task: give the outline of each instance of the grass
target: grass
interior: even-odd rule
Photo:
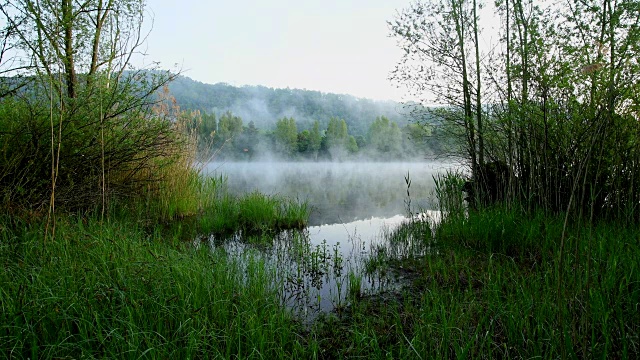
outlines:
[[[133,222],[120,221],[100,223],[98,219],[71,218],[59,219],[56,242],[42,243],[42,227],[31,223],[3,229],[0,244],[0,281],[3,285],[0,289],[0,356],[8,358],[78,358],[83,357],[116,358],[181,358],[293,356],[302,350],[292,330],[294,320],[278,305],[277,286],[271,280],[270,269],[249,254],[243,260],[232,260],[221,252],[202,245],[199,249],[148,234]]]
[[[306,204],[287,199],[254,192],[241,197],[236,197],[223,192],[214,204],[204,209],[199,219],[199,226],[202,232],[218,234],[232,234],[238,231],[251,235],[258,233],[274,233],[287,229],[300,229],[305,227],[310,211]]]
[[[178,145],[171,148],[166,157],[157,159],[155,166],[138,174],[138,181],[144,182],[148,178],[157,181],[148,181],[149,185],[143,190],[138,199],[126,199],[110,206],[120,213],[121,217],[135,218],[144,223],[149,230],[154,230],[157,223],[171,224],[172,231],[186,222],[191,231],[185,235],[193,237],[197,234],[216,234],[230,237],[241,232],[246,235],[274,234],[282,230],[293,229],[300,229],[306,226],[310,211],[306,203],[277,196],[269,196],[258,192],[237,196],[231,195],[227,190],[227,179],[222,176],[207,176],[202,171],[202,164],[197,164],[197,136],[188,126],[188,116],[175,124],[176,130],[179,135]]]
[[[309,211],[306,204],[255,193],[238,197],[227,194],[224,178],[205,178],[193,170],[177,175],[167,168],[169,180],[147,190],[147,196],[133,202],[113,201],[103,219],[101,209],[82,215],[64,214],[56,217],[55,236],[44,237],[45,219],[37,217],[24,218],[0,214],[0,358],[165,358],[294,357],[304,350],[297,338],[295,319],[281,306],[277,280],[262,258],[248,253],[231,258],[222,249],[213,249],[203,244],[193,247],[197,234],[250,232],[258,235],[246,238],[268,240],[279,230],[304,227]]]
[[[282,304],[277,271],[252,249],[236,257],[230,257],[222,249],[193,243],[193,233],[241,231],[249,241],[269,243],[278,229],[302,226],[308,213],[307,205],[255,193],[235,198],[224,191],[224,179],[191,179],[195,196],[158,217],[155,203],[149,201],[142,206],[115,206],[104,220],[97,214],[84,216],[66,215],[57,217],[55,238],[44,239],[44,223],[0,214],[0,358],[317,358],[537,358],[636,358],[640,356],[640,228],[617,223],[569,224],[562,248],[564,217],[538,213],[531,215],[498,207],[445,217],[435,228],[428,222],[415,219],[386,234],[386,244],[373,251],[373,258],[364,264],[367,271],[393,270],[403,272],[409,281],[401,290],[372,296],[362,292],[362,275],[349,272],[346,287],[349,304],[309,325],[297,320]],[[305,254],[299,261],[318,268],[332,250],[317,246],[314,251],[302,251],[303,243],[289,245]]]
[[[133,202],[133,204],[119,204],[115,207],[121,216],[139,218],[152,231],[157,223],[167,224],[170,231],[180,231],[188,229],[178,229],[186,223],[190,231],[185,235],[194,237],[198,234],[214,234],[229,237],[241,231],[246,239],[265,233],[272,234],[289,229],[300,229],[305,227],[311,210],[306,203],[277,196],[271,196],[256,192],[238,196],[228,193],[226,185],[226,178],[204,176],[193,170],[179,176],[171,175],[172,183],[160,188],[158,193],[152,192],[144,202]]]
[[[352,307],[350,316],[318,325],[316,337],[322,339],[320,346],[331,350],[327,357],[364,356],[379,358],[559,358],[637,358],[640,354],[640,314],[638,310],[640,295],[640,229],[622,227],[618,224],[600,224],[586,227],[575,224],[570,230],[564,253],[559,252],[563,218],[540,215],[530,217],[508,210],[496,208],[472,213],[467,218],[453,217],[439,225],[429,254],[419,257],[388,258],[388,264],[411,274],[412,282],[400,293],[363,299]]]

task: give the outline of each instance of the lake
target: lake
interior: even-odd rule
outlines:
[[[275,237],[271,248],[257,251],[242,241],[240,233],[234,239],[221,243],[229,254],[241,255],[248,252],[257,253],[269,263],[276,265],[284,303],[308,320],[318,313],[339,309],[347,303],[349,289],[357,286],[364,295],[393,289],[401,279],[371,270],[371,260],[376,254],[389,248],[388,239],[393,230],[407,220],[410,213],[420,213],[437,218],[434,196],[434,176],[452,168],[451,164],[436,162],[412,163],[332,163],[278,162],[266,163],[236,162],[220,163],[212,162],[204,168],[205,173],[214,176],[226,176],[229,193],[240,195],[252,191],[259,191],[267,194],[290,197],[307,202],[312,209],[308,228],[303,231],[283,232]],[[410,241],[403,245],[412,248],[392,250],[411,256],[422,255],[427,249]],[[210,238],[212,244],[220,244],[219,239]]]

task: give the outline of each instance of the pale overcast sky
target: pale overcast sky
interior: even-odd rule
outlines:
[[[153,28],[147,42],[147,62],[159,61],[164,68],[172,68],[177,63],[186,76],[205,83],[225,82],[235,85],[264,85],[270,87],[302,88],[326,92],[345,93],[367,98],[401,100],[402,92],[394,87],[388,79],[389,73],[401,56],[401,51],[390,37],[386,21],[392,20],[397,10],[408,6],[410,0],[273,0],[269,1],[247,0],[184,1],[148,0],[147,8],[153,19]]]

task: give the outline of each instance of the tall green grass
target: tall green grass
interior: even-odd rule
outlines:
[[[449,217],[438,225],[434,242],[425,236],[431,245],[429,253],[421,258],[407,258],[394,266],[411,279],[411,283],[397,294],[364,299],[352,308],[350,316],[317,325],[319,344],[330,349],[332,356],[362,356],[378,358],[633,358],[640,356],[640,228],[625,228],[622,224],[603,223],[586,227],[575,224],[568,229],[564,253],[559,251],[564,222],[562,217],[539,214],[528,217],[515,210],[507,210],[498,207],[470,213],[465,217]]]
[[[132,201],[128,203],[119,203],[114,207],[121,215],[139,219],[151,229],[158,223],[170,224],[173,229],[187,223],[191,228],[191,235],[204,234],[232,235],[241,232],[247,235],[266,233],[274,234],[284,229],[300,229],[306,226],[310,211],[307,203],[278,196],[271,196],[256,192],[242,195],[233,195],[228,192],[225,177],[210,177],[200,174],[196,169],[186,170],[184,175],[169,177],[175,182],[180,184],[180,186],[170,184],[160,189],[160,194],[153,192],[141,201]],[[175,188],[176,192],[168,191]]]
[[[241,231],[247,235],[263,233],[270,233],[274,234],[279,231],[287,229],[300,229],[306,226],[310,211],[306,203],[275,196],[271,196],[255,192],[238,197],[230,195],[226,191],[222,191],[215,202],[209,206],[204,208],[198,222],[201,231],[205,233],[226,234],[231,234]]]
[[[1,217],[0,258],[0,353],[7,358],[105,357],[110,358],[233,358],[345,358],[356,357],[379,358],[636,358],[640,353],[640,311],[640,229],[605,223],[584,227],[574,224],[568,228],[564,253],[559,251],[564,222],[561,217],[539,215],[527,217],[514,210],[495,208],[443,219],[432,238],[427,224],[413,232],[408,228],[388,233],[394,243],[422,239],[430,244],[423,256],[406,256],[406,252],[389,252],[384,259],[411,281],[399,291],[371,297],[358,291],[361,279],[349,278],[350,306],[305,328],[281,305],[276,270],[250,252],[235,258],[203,244],[196,246],[167,237],[166,233],[148,231],[135,221],[112,217],[100,224],[100,218],[67,217],[58,219],[56,239],[43,244],[42,225]],[[396,254],[402,261],[391,261]]]
[[[107,221],[101,224],[99,219],[69,218],[58,220],[58,229],[55,241],[43,245],[41,225],[24,223],[19,226],[3,226],[0,241],[0,358],[170,358],[291,357],[303,351],[293,330],[295,324],[286,311],[279,306],[277,287],[269,268],[250,255],[234,260],[219,251],[203,246],[197,249],[180,242],[168,242],[144,231],[133,222]]]
[[[442,215],[433,235],[428,222],[415,218],[384,234],[386,242],[377,248],[366,265],[371,270],[391,268],[408,282],[401,290],[355,300],[343,317],[328,317],[315,325],[313,335],[327,358],[353,357],[426,359],[447,358],[639,358],[640,351],[640,228],[623,223],[607,222],[588,224],[577,221],[566,223],[563,215],[552,215],[542,212],[526,212],[517,206],[506,207],[497,205],[477,211],[467,210],[460,192],[462,183],[457,174],[451,173],[436,179],[436,190]],[[411,251],[392,250],[426,249],[422,256],[411,256]],[[423,241],[423,248],[416,247],[416,241]]]
[[[464,178],[461,172],[457,170],[448,170],[444,173],[433,177],[434,181],[434,191],[437,201],[437,209],[445,216],[464,216],[467,207],[465,203],[462,189],[465,183]]]
[[[363,278],[352,272],[348,277],[349,306],[341,306],[338,313],[322,317],[312,325],[300,323],[281,303],[283,284],[273,267],[251,251],[230,257],[223,250],[193,241],[192,232],[230,232],[257,233],[256,241],[268,241],[275,229],[299,226],[309,211],[306,205],[256,193],[236,198],[225,191],[224,178],[197,178],[191,183],[197,196],[159,217],[155,211],[173,202],[114,204],[109,216],[102,218],[97,211],[88,216],[66,215],[57,217],[55,238],[44,238],[44,223],[0,214],[0,357],[13,358],[370,358],[635,358],[640,357],[640,228],[609,222],[591,224],[564,222],[564,217],[497,206],[469,212],[453,197],[449,213],[437,225],[415,218],[385,235],[387,241],[368,265],[374,270],[391,267],[406,280],[399,291],[370,296],[361,290]],[[300,259],[316,266],[321,249]],[[455,190],[458,184],[452,179],[443,191]],[[170,231],[163,224],[180,219]]]

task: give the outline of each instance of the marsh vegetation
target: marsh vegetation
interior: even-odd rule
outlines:
[[[510,0],[495,3],[502,25],[500,43],[489,51],[480,47],[479,2],[434,0],[412,4],[387,25],[406,54],[391,77],[409,87],[421,101],[409,104],[415,123],[401,125],[380,115],[350,129],[346,120],[332,115],[306,120],[307,128],[300,132],[291,113],[274,121],[275,128],[261,132],[227,111],[217,116],[181,107],[167,87],[177,74],[157,69],[132,70],[130,59],[141,50],[144,1],[42,1],[8,0],[1,3],[0,112],[0,357],[13,358],[508,358],[638,358],[640,354],[640,168],[638,62],[640,31],[638,1],[572,1],[540,7],[532,1]],[[460,164],[426,162],[392,163],[408,151],[414,155],[433,152],[433,134],[441,135],[437,150]],[[231,162],[256,153],[257,138],[269,144],[286,162]],[[425,137],[424,148],[403,138],[412,133]],[[368,151],[377,162],[356,162]]]
[[[355,291],[359,296],[378,294],[385,291],[397,290],[406,274],[377,271],[374,258],[387,249],[387,236],[409,218],[407,205],[432,218],[437,217],[434,195],[434,176],[451,168],[452,164],[440,163],[279,163],[242,162],[238,163],[209,163],[205,169],[213,176],[220,172],[225,174],[230,192],[240,196],[253,193],[257,190],[264,194],[284,196],[304,202],[309,210],[309,225],[304,229],[257,236],[243,232],[210,236],[208,240],[211,246],[224,248],[230,256],[242,255],[246,251],[258,251],[269,265],[277,269],[276,283],[283,283],[282,292],[283,302],[305,321],[313,320],[319,315],[341,310],[350,303],[349,294]],[[395,242],[404,244],[403,256],[425,255],[424,241],[412,241]],[[407,174],[413,177],[409,193],[418,200],[409,205],[410,198],[407,193]],[[401,252],[396,248],[394,254],[400,256]]]

